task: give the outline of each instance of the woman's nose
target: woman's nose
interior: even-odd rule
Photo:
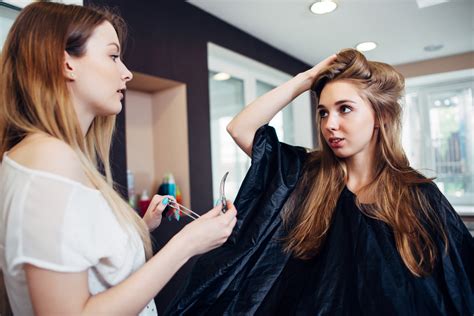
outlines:
[[[337,116],[338,115],[332,114],[328,114],[328,116],[326,122],[326,129],[333,131],[333,130],[337,130],[339,126],[339,120]]]
[[[132,72],[130,72],[128,68],[124,65],[123,65],[122,76],[122,80],[126,82],[130,81],[131,79],[132,81],[133,76]]]

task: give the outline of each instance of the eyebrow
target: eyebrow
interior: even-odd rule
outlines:
[[[120,52],[120,47],[117,43],[111,42],[113,43],[110,43],[106,46],[111,46],[112,45],[116,47],[119,52]]]
[[[341,100],[337,100],[339,101],[335,102],[335,105],[341,105],[339,104],[349,103],[356,104],[356,102],[351,100],[345,99]],[[317,109],[321,108],[325,108],[325,105],[321,104],[320,103],[317,107]]]

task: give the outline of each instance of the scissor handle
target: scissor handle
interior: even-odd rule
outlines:
[[[224,213],[226,213],[227,209],[228,211],[227,202],[226,200],[223,196],[221,199],[221,203],[222,209],[220,210]]]

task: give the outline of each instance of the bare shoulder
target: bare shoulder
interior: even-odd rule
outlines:
[[[56,138],[50,136],[39,134],[35,134],[27,137],[9,151],[8,157],[23,166],[30,169],[47,172],[64,177],[91,187],[92,185],[86,176],[81,165],[79,158],[74,150],[66,143]]]

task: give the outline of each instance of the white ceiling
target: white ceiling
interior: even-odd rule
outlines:
[[[357,43],[365,41],[375,41],[378,45],[377,49],[364,53],[369,59],[381,61],[395,65],[446,56],[470,51],[474,51],[474,0],[455,0],[419,9],[416,0],[335,0],[339,6],[334,12],[324,15],[314,15],[308,9],[314,1],[308,0],[189,0],[190,3],[294,57],[311,65],[316,63],[329,55],[347,47],[354,47]],[[423,51],[426,45],[445,45],[441,50],[434,52]]]
[[[12,5],[16,7],[23,8],[29,4],[30,4],[33,2],[35,2],[35,0],[0,0],[0,2],[3,2]],[[83,0],[53,0],[53,2],[68,4],[83,5]]]

